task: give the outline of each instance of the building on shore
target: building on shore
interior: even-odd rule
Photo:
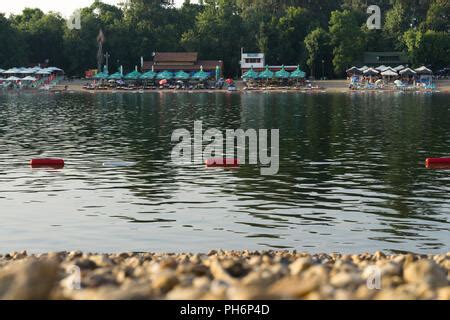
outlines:
[[[256,72],[263,72],[268,67],[269,70],[273,72],[277,72],[283,69],[288,72],[293,72],[298,69],[298,65],[292,66],[287,65],[283,66],[279,65],[272,65],[266,66],[265,53],[245,53],[242,49],[240,62],[241,70],[241,76],[247,72],[252,69]]]
[[[153,61],[144,61],[143,64],[142,71],[144,72],[152,70],[156,72],[168,71],[176,73],[176,72],[183,71],[191,74],[197,72],[202,69],[213,77],[216,73],[217,68],[219,68],[221,77],[223,73],[223,60],[199,60],[197,52],[156,52],[153,56]]]
[[[365,52],[363,58],[361,65],[366,65],[371,67],[381,65],[381,64],[390,66],[407,65],[410,63],[409,59],[406,53],[402,52]]]

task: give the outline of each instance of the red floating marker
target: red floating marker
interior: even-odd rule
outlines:
[[[433,165],[450,165],[450,158],[427,158],[426,161],[426,166],[429,167]]]
[[[49,158],[42,158],[40,159],[33,159],[30,161],[30,165],[33,167],[45,167],[60,168],[64,167],[65,163],[63,159]]]
[[[206,166],[209,167],[213,168],[214,167],[220,167],[235,168],[239,167],[239,159],[235,158],[213,158],[205,161]]]

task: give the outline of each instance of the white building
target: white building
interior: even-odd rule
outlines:
[[[244,53],[242,49],[241,56],[241,69],[242,73],[244,73],[250,69],[252,68],[255,70],[263,70],[265,67],[265,54],[263,53]]]

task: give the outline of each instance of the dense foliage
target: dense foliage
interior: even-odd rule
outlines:
[[[240,50],[266,52],[268,63],[299,65],[315,76],[341,76],[346,68],[359,61],[364,51],[406,51],[415,65],[425,64],[434,69],[450,66],[449,0],[203,0],[200,5],[187,1],[179,8],[161,4],[161,0],[131,0],[117,7],[98,2],[81,10],[81,30],[69,29],[65,21],[60,15],[53,13],[44,14],[40,9],[26,9],[19,15],[12,15],[8,18],[0,13],[0,66],[4,68],[45,62],[62,67],[71,75],[82,75],[85,69],[96,68],[97,50],[96,38],[101,28],[107,38],[103,48],[110,54],[110,70],[122,65],[128,70],[139,64],[141,55],[148,61],[154,51],[198,51],[202,59],[220,59],[224,61],[227,75],[234,76],[239,74]],[[371,4],[378,4],[382,11],[382,30],[367,30],[366,23],[368,16],[366,9]]]

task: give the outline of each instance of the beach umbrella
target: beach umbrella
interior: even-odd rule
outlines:
[[[264,71],[259,74],[259,78],[264,79],[269,79],[273,78],[274,74],[272,71],[270,71],[268,66],[267,65],[265,70],[266,71]]]
[[[368,69],[370,68],[368,66],[364,66],[358,69],[362,72],[363,72],[367,70]]]
[[[370,68],[369,68],[363,72],[364,76],[374,76],[379,74],[379,73],[376,69]]]
[[[126,75],[125,75],[124,79],[129,80],[136,80],[141,79],[139,78],[143,75],[141,73],[135,70],[131,72]]]
[[[406,68],[402,70],[398,73],[402,76],[412,76],[418,74],[415,71],[409,68]]]
[[[421,67],[416,69],[415,68],[415,72],[420,75],[431,75],[433,74],[432,70],[429,69],[424,66]]]
[[[300,69],[299,65],[296,70],[291,73],[290,76],[292,78],[298,79],[300,78],[304,78],[306,77],[306,73]]]
[[[218,81],[220,79],[221,71],[219,66],[216,66],[215,80]]]
[[[14,76],[12,76],[8,78],[7,77],[6,81],[18,81],[22,79]]]
[[[180,71],[175,74],[174,78],[178,80],[188,80],[190,77],[191,76],[187,73],[183,71]]]
[[[257,79],[258,77],[258,73],[253,70],[253,67],[250,68],[252,69],[250,69],[242,75],[242,79],[246,80],[251,79]]]
[[[6,70],[0,68],[0,73],[2,73]]]
[[[381,72],[381,75],[384,76],[392,77],[393,76],[398,76],[397,72],[390,68],[386,69],[385,71]]]
[[[109,80],[119,80],[123,78],[123,74],[122,76],[121,72],[117,72],[113,74],[108,77]]]
[[[203,66],[201,66],[201,67],[200,71],[199,71],[192,76],[192,79],[201,80],[205,80],[209,78],[209,73],[208,73],[204,71],[203,70]]]
[[[275,73],[275,77],[279,79],[286,79],[290,77],[290,73],[285,70],[284,65],[283,65],[280,71],[279,71]]]
[[[144,80],[151,80],[155,78],[156,78],[157,74],[153,71],[149,71],[141,75],[141,79]]]
[[[405,66],[401,65],[398,66],[392,69],[398,72],[406,68]]]
[[[20,70],[16,68],[13,68],[9,69],[3,72],[3,74],[15,74],[19,73]]]
[[[164,71],[157,74],[157,79],[160,80],[165,80],[163,79],[169,80],[173,78],[173,73],[168,71]]]
[[[28,76],[24,78],[23,77],[22,81],[36,81],[37,79],[36,78],[31,76]]]
[[[346,70],[346,73],[354,75],[358,75],[362,74],[362,71],[356,67],[354,66],[351,68]]]
[[[381,72],[384,71],[389,68],[390,67],[388,67],[384,65],[381,65],[378,67],[374,69]]]
[[[92,78],[97,79],[103,80],[108,78],[108,74],[104,72],[99,72],[101,73],[98,73]]]
[[[37,75],[48,75],[52,74],[44,69],[42,69],[34,73]]]

